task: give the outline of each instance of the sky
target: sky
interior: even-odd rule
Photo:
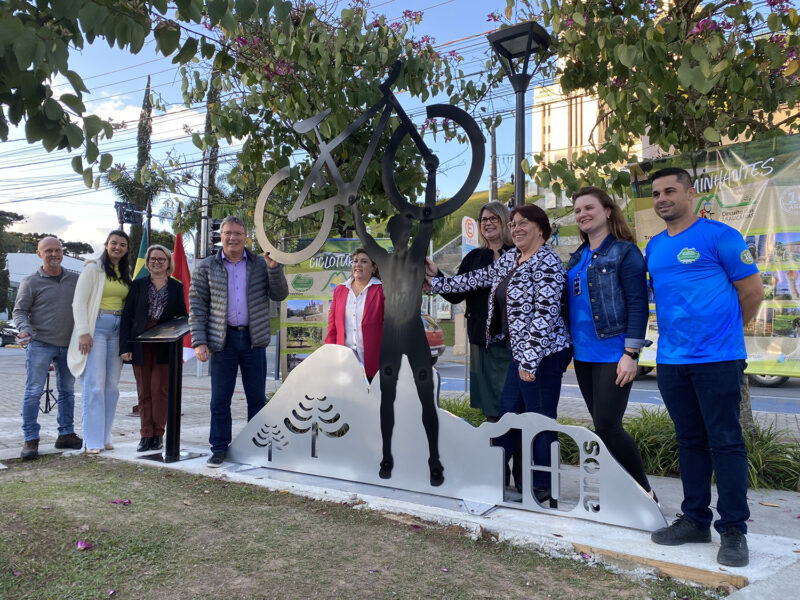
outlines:
[[[152,142],[152,159],[163,160],[169,154],[183,161],[199,164],[202,155],[191,143],[191,133],[202,131],[204,124],[204,107],[188,108],[182,104],[179,69],[170,59],[156,54],[151,38],[137,56],[111,48],[102,40],[79,52],[71,52],[70,68],[80,73],[91,93],[84,98],[88,112],[129,125],[101,144],[101,152],[113,152],[115,162],[135,168],[137,124],[147,77],[151,76],[151,90],[168,106],[165,113],[154,111]],[[27,145],[22,129],[12,129],[7,142],[0,143],[0,209],[25,215],[26,221],[13,227],[16,231],[53,233],[66,240],[88,242],[99,252],[108,232],[117,227],[114,193],[103,183],[99,191],[86,189],[81,176],[73,172],[69,162],[78,152],[54,151],[48,154],[39,144]],[[376,0],[369,11],[385,14],[390,21],[399,18],[404,10],[423,11],[423,21],[414,29],[414,38],[431,35],[442,51],[456,50],[464,59],[459,66],[469,78],[478,79],[490,54],[486,35],[497,25],[486,18],[491,11],[503,12],[506,0]],[[490,110],[504,112],[504,121],[498,131],[498,177],[507,180],[513,168],[514,98],[509,84],[492,96]],[[444,197],[456,191],[464,180],[459,168],[464,164],[459,152],[442,158],[445,172],[439,178],[438,187]],[[401,103],[420,126],[425,118],[417,103],[402,94],[397,94]],[[227,157],[220,167],[221,173],[235,162],[234,147],[221,150]],[[478,190],[487,189],[489,181],[489,148],[487,142],[487,162]],[[153,217],[154,229],[169,229],[169,222]],[[526,146],[530,146],[530,122],[526,126]],[[530,107],[531,91],[525,103]]]

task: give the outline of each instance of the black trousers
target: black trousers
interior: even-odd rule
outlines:
[[[615,384],[617,363],[597,363],[574,360],[574,367],[578,384],[594,423],[595,431],[604,443],[611,454],[634,479],[647,491],[652,490],[645,473],[640,453],[635,442],[628,432],[623,428],[622,421],[627,405],[632,383],[621,387]]]

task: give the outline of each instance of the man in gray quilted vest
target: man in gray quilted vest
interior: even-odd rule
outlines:
[[[238,217],[228,216],[221,223],[222,249],[202,261],[196,269],[191,280],[189,322],[196,359],[203,362],[210,360],[210,372],[212,388],[210,408],[211,418],[209,442],[212,454],[206,465],[210,467],[220,467],[224,461],[232,436],[231,402],[239,368],[247,402],[249,420],[265,406],[266,358],[265,349],[270,340],[269,300],[282,301],[288,294],[288,286],[281,266],[267,255],[262,259],[245,248],[247,232],[244,224]]]

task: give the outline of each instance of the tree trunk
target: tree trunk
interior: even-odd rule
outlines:
[[[741,390],[740,413],[740,422],[742,429],[745,434],[751,434],[755,432],[755,426],[751,403],[749,379],[747,375],[744,375]]]

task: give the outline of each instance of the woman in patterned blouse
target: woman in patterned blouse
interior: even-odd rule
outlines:
[[[137,448],[138,452],[162,449],[166,422],[169,369],[168,344],[143,343],[132,341],[146,330],[158,324],[178,317],[187,316],[183,285],[170,276],[174,269],[172,255],[168,249],[158,244],[148,247],[145,262],[150,276],[134,280],[127,297],[120,325],[120,350],[123,360],[132,362],[137,386],[141,440]]]
[[[438,293],[462,292],[485,287],[490,287],[487,344],[503,340],[509,346],[513,359],[508,371],[500,403],[500,416],[506,413],[534,412],[555,419],[560,392],[562,375],[571,360],[571,345],[563,314],[563,307],[566,280],[564,267],[558,255],[546,242],[551,232],[550,222],[545,212],[535,205],[521,205],[513,209],[509,226],[515,247],[485,268],[449,278],[435,277],[436,267],[430,262],[427,266],[431,290]],[[536,464],[550,466],[550,444],[558,439],[556,432],[545,432],[535,437],[534,456]],[[538,502],[550,501],[551,507],[557,504],[551,497],[549,478],[542,470],[533,474],[533,492]],[[504,436],[498,443],[505,449],[507,461],[521,443],[518,431]],[[515,477],[516,489],[522,492],[520,479]]]

